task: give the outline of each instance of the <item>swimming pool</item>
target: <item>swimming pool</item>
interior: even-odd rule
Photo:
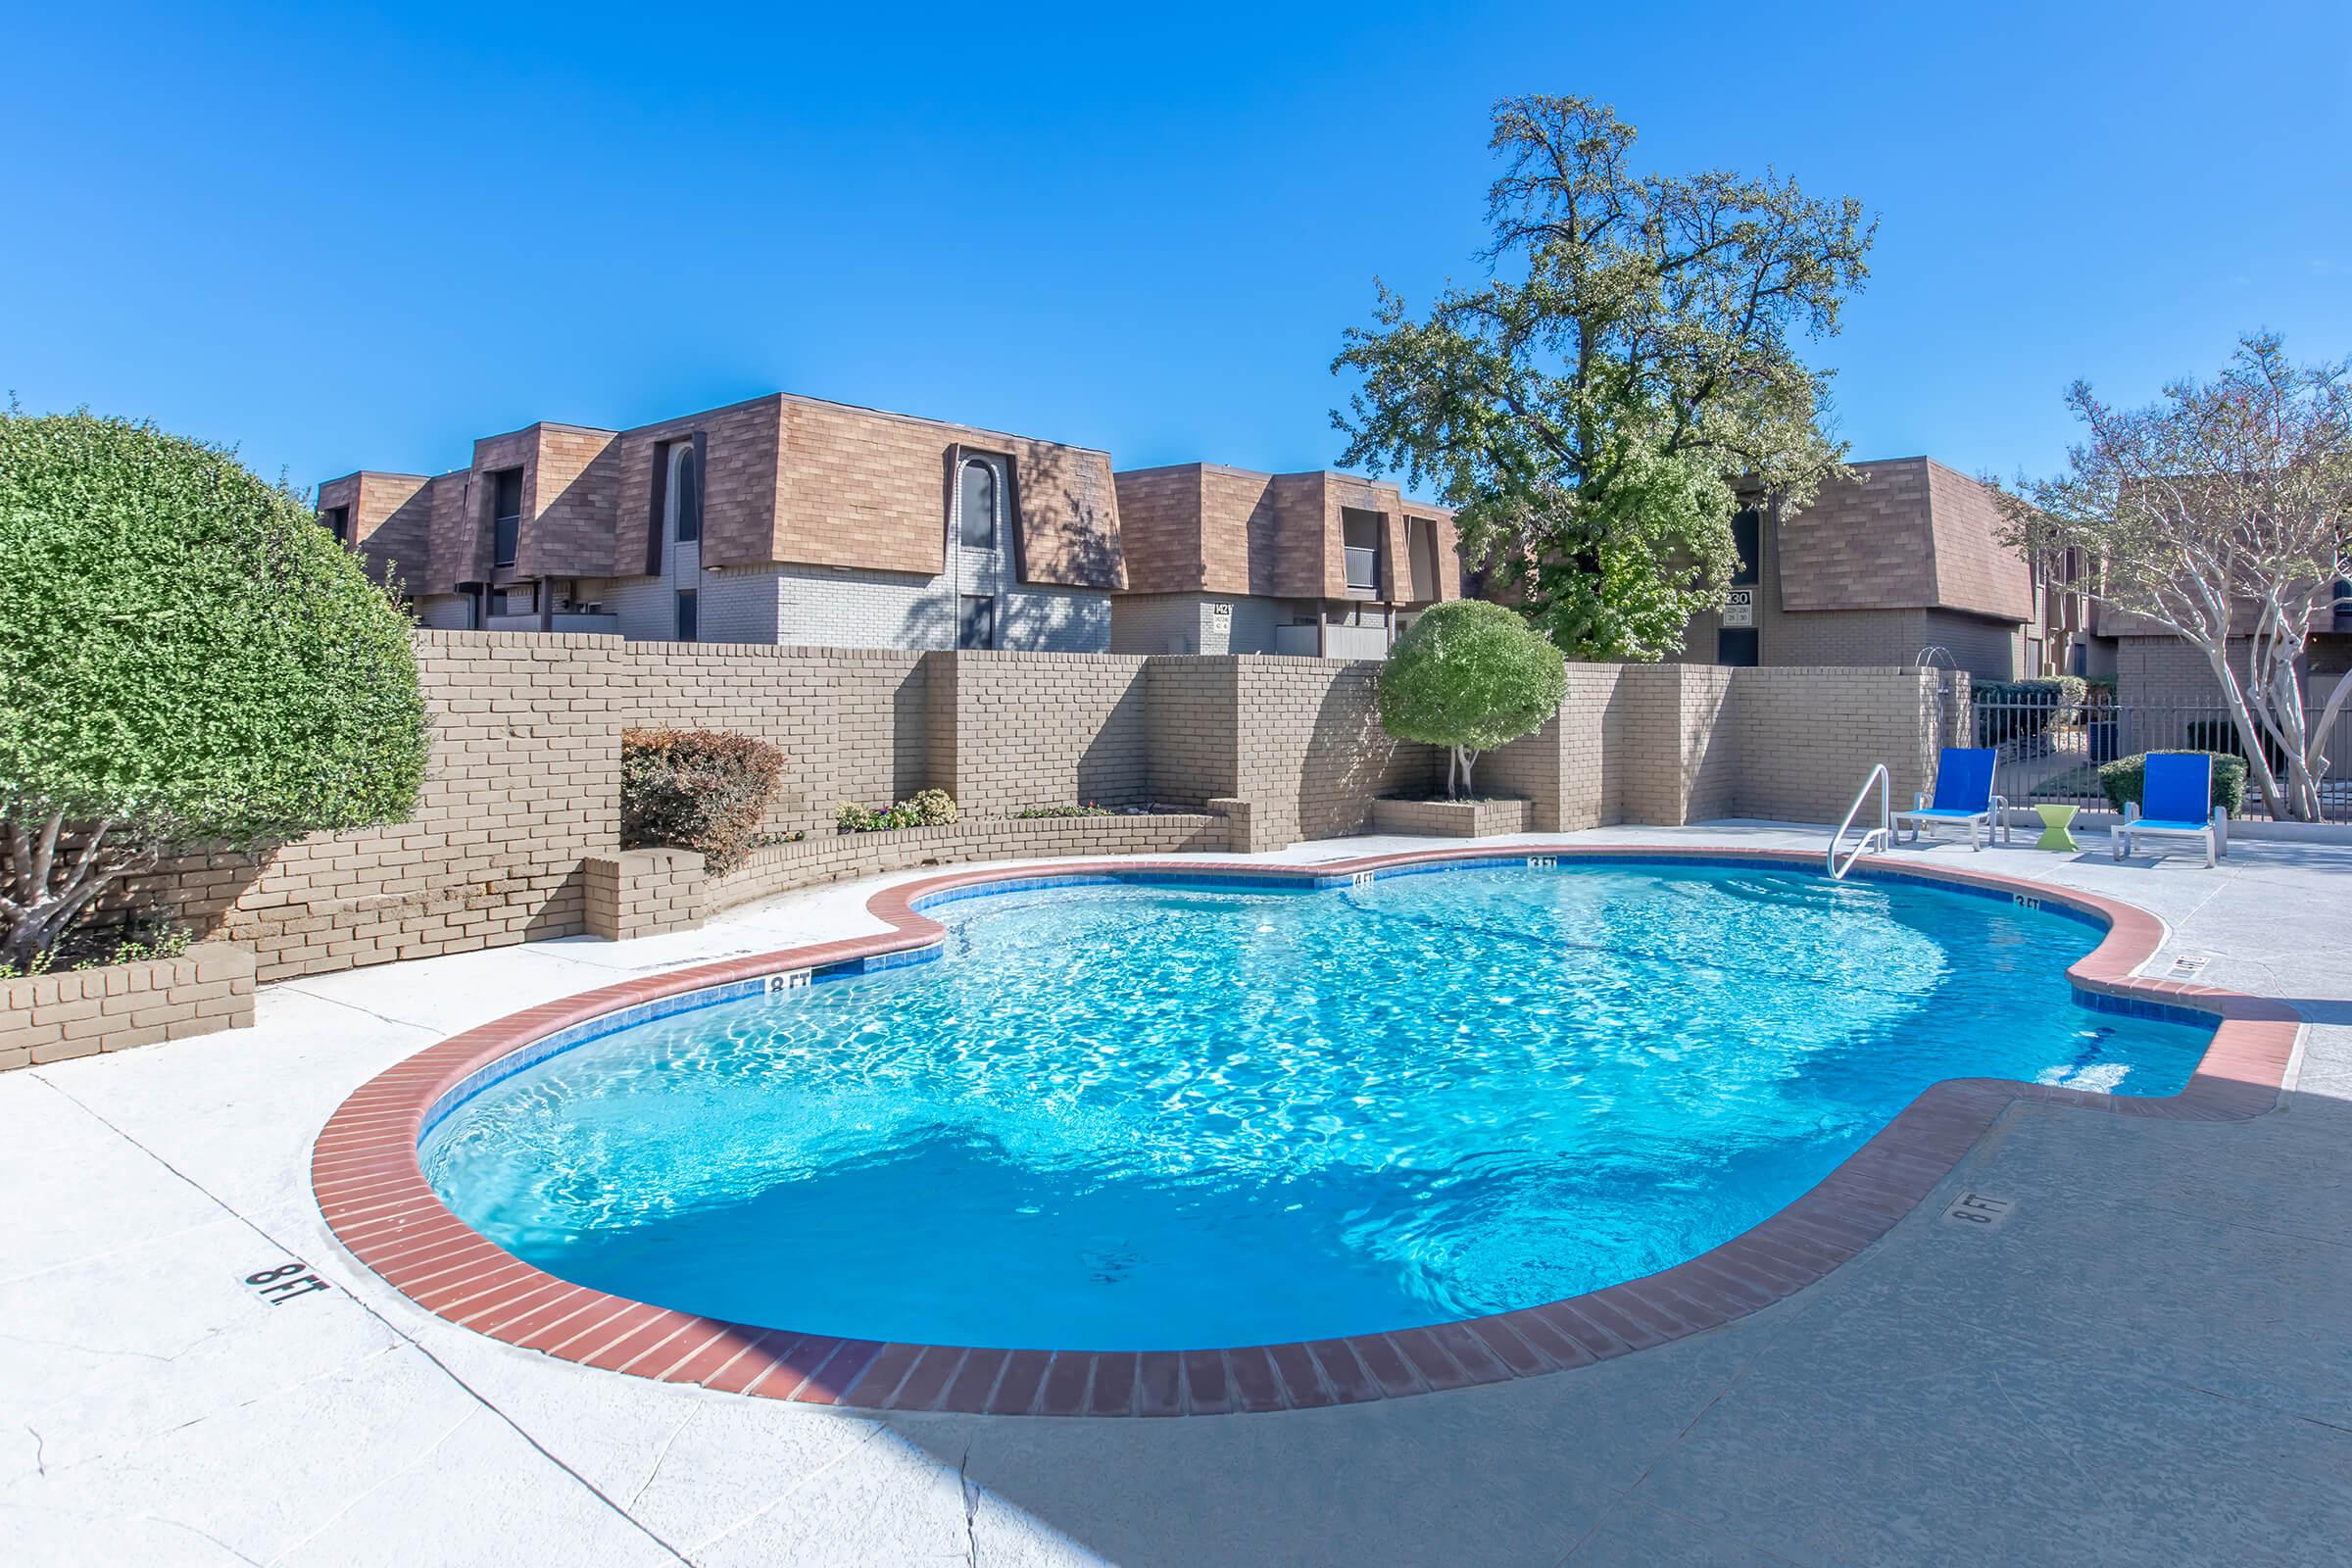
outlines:
[[[2176,1094],[2212,1038],[2210,1027],[2082,1005],[2063,970],[2099,941],[2098,926],[2066,913],[1904,879],[1846,882],[1769,865],[1569,863],[1450,868],[1321,891],[1168,884],[1033,888],[933,906],[948,929],[943,959],[698,1008],[606,1033],[443,1103],[419,1150],[425,1175],[451,1210],[501,1247],[557,1277],[689,1313],[820,1334],[956,1345],[1142,1350],[1328,1338],[1442,1323],[1553,1300],[1662,1269],[1733,1238],[1804,1194],[1931,1083],[1955,1076],[1999,1076],[2121,1094]]]

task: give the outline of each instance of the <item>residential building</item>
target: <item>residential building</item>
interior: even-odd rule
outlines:
[[[1789,512],[1761,497],[1735,519],[1740,559],[1726,611],[1693,617],[1680,661],[1725,664],[1880,666],[1930,662],[1965,670],[1979,680],[2009,680],[2049,667],[2052,632],[2068,638],[2082,621],[2080,604],[2052,606],[2023,555],[1999,543],[1999,518],[1990,490],[1970,477],[1925,457],[1852,464],[1856,478],[1827,485],[1811,506]],[[2062,579],[2054,589],[2062,602],[2074,590]]]
[[[2152,621],[2093,601],[2085,640],[2087,672],[2115,679],[2119,701],[2131,705],[2186,710],[2210,708],[2217,713],[2224,711],[2222,691],[2203,649]],[[2328,605],[2314,612],[2308,625],[2304,657],[2299,665],[2306,705],[2317,712],[2340,679],[2352,672],[2352,609]],[[2250,682],[2253,672],[2253,636],[2260,614],[2252,600],[2241,599],[2233,605],[2229,656],[2239,683]],[[2337,760],[2352,762],[2352,744],[2330,747]],[[2352,582],[2338,582],[2337,597],[2352,597]],[[2352,725],[2347,725],[2346,742],[2352,742]]]
[[[1111,650],[1124,653],[1190,654],[1256,653],[1380,660],[1418,609],[1462,595],[1452,513],[1406,500],[1396,486],[1331,471],[1269,474],[1205,463],[1121,471],[1114,476],[1128,582],[1112,602]]]
[[[443,628],[595,630],[636,639],[929,649],[957,647],[1102,652],[1110,646],[1111,594],[1125,585],[1117,497],[1106,453],[782,394],[632,429],[614,430],[545,422],[476,441],[468,466],[435,476],[361,471],[319,486],[319,519],[380,571],[398,572],[424,625]]]

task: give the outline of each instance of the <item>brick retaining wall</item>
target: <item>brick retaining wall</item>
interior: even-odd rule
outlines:
[[[948,826],[821,835],[758,851],[738,869],[705,884],[703,912],[707,915],[795,888],[921,866],[984,860],[1223,851],[1228,845],[1225,819],[1209,814],[1168,813],[1100,817],[1002,819],[968,818]]]
[[[255,964],[253,954],[228,944],[196,944],[183,956],[0,981],[0,1071],[252,1025],[254,1017]]]
[[[1380,833],[1446,837],[1484,837],[1530,831],[1530,802],[1522,799],[1485,798],[1462,801],[1379,799],[1372,804],[1371,828]]]
[[[1256,656],[1125,656],[905,652],[635,642],[577,634],[418,631],[415,649],[434,734],[431,766],[415,820],[394,827],[314,837],[264,855],[190,854],[131,885],[133,900],[252,949],[261,980],[679,918],[686,902],[642,863],[618,859],[618,733],[630,723],[729,729],[769,739],[786,752],[785,783],[767,825],[811,836],[762,853],[771,890],[872,868],[873,846],[835,851],[831,817],[841,800],[876,807],[930,786],[949,790],[991,839],[944,839],[923,858],[1120,852],[1086,835],[1148,836],[1123,818],[1003,820],[1023,807],[1096,803],[1224,811],[1213,828],[1181,828],[1185,843],[1138,843],[1155,854],[1196,846],[1255,852],[1362,830],[1378,796],[1430,796],[1443,786],[1443,752],[1388,738],[1376,718],[1377,663]],[[1526,798],[1533,827],[1560,831],[1618,821],[1672,823],[1740,813],[1834,821],[1872,760],[1889,760],[1900,800],[1925,777],[1928,676],[1921,672],[1575,664],[1561,712],[1540,732],[1481,760],[1481,791]],[[1065,847],[1005,850],[1004,832]]]

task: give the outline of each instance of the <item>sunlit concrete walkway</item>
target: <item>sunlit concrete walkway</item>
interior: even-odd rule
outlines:
[[[2281,1109],[2244,1124],[2181,1124],[2014,1106],[1929,1203],[1820,1286],[1720,1331],[1569,1374],[1325,1411],[1161,1421],[851,1415],[605,1375],[496,1345],[431,1318],[353,1265],[327,1237],[308,1191],[308,1145],[339,1100],[379,1069],[452,1031],[630,972],[873,928],[861,906],[878,881],[785,897],[692,933],[629,944],[557,942],[289,983],[263,995],[258,1029],[0,1076],[0,1560],[9,1563],[1332,1563],[1336,1564],[2328,1563],[2352,1556],[2352,846],[2239,841],[2222,868],[2035,854],[1905,851],[2099,891],[2159,912],[2174,930],[2149,971],[2203,955],[2205,982],[2289,999],[2313,1021]],[[1619,829],[1533,841],[1820,845],[1821,833],[1725,824],[1693,830]],[[332,1285],[271,1306],[243,1281],[294,1259]],[[1963,1190],[2015,1204],[1991,1230],[1939,1217]],[[1402,842],[1362,839],[1298,847],[1275,859],[1340,858]]]

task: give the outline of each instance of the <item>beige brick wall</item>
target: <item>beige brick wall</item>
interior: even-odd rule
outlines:
[[[224,943],[197,944],[181,956],[0,981],[0,1071],[252,1025],[257,965],[252,953]]]
[[[1531,826],[1540,831],[1565,831],[1623,822],[1673,825],[1740,815],[1826,824],[1838,818],[1874,763],[1886,761],[1899,807],[1931,777],[1935,751],[1936,675],[1910,668],[1720,668],[1707,665],[1571,665],[1562,712],[1540,731],[1481,760],[1480,791],[1524,796],[1532,802]],[[1964,739],[1969,679],[1963,673],[1944,705],[1947,732]]]
[[[705,916],[705,861],[700,853],[672,848],[650,848],[587,857],[584,862],[586,933],[608,940],[629,940],[698,926]]]
[[[1841,816],[1875,763],[1885,762],[1889,770],[1894,805],[1899,810],[1932,779],[1936,742],[1933,719],[1936,676],[1916,669],[1763,668],[1740,670],[1734,729],[1739,757],[1737,803],[1740,815],[1832,824]],[[1956,708],[1967,706],[1964,687]]]
[[[1169,805],[1201,808],[1214,799],[1235,797],[1239,767],[1238,661],[1230,656],[1168,656],[1147,659],[1147,747],[1153,798]]]
[[[418,632],[414,643],[433,731],[433,757],[416,819],[394,827],[318,836],[263,855],[192,854],[134,883],[115,906],[160,906],[211,935],[250,946],[261,981],[692,915],[682,861],[633,861],[617,854],[619,731],[632,723],[715,728],[761,736],[784,750],[787,773],[769,826],[810,833],[755,858],[781,875],[831,876],[841,842],[830,831],[838,801],[879,806],[936,785],[957,796],[968,820],[925,852],[943,859],[1003,853],[1004,836],[1176,834],[1179,849],[1211,839],[1250,851],[1362,830],[1379,796],[1429,796],[1444,787],[1443,752],[1390,739],[1377,722],[1375,663],[1251,656],[1135,657],[906,652],[646,643],[566,634]],[[1527,798],[1534,827],[1564,830],[1616,821],[1675,823],[1740,814],[1833,821],[1873,761],[1887,760],[1901,801],[1928,775],[1933,676],[1917,670],[1571,665],[1563,710],[1544,730],[1482,760],[1480,792]],[[1231,811],[1219,830],[1160,817],[1158,826],[1041,826],[1004,821],[1014,809],[1089,800]]]
[[[1394,740],[1380,726],[1375,700],[1377,662],[1230,655],[1235,665],[1236,761],[1234,794],[1253,804],[1253,841],[1284,843],[1354,833],[1369,820],[1371,800],[1380,795],[1425,794],[1443,786],[1443,756],[1436,748]]]
[[[933,786],[947,790],[967,814],[1005,814],[1030,807],[1093,803],[1113,806],[1141,804],[1151,797],[1150,696],[1145,658],[1130,656],[990,652],[930,654],[925,666],[932,696]]]
[[[414,638],[421,686],[433,725],[433,751],[418,811],[398,826],[318,835],[259,856],[220,852],[184,858],[130,885],[132,898],[167,908],[204,932],[252,947],[261,981],[568,934],[584,929],[582,858],[617,847],[618,729],[608,682],[616,641],[565,635],[419,632]]]
[[[1209,814],[1170,814],[1083,818],[966,819],[951,826],[851,834],[831,833],[761,849],[726,876],[706,882],[702,897],[708,914],[795,888],[921,866],[992,859],[1171,854],[1227,849],[1226,821]]]
[[[1624,821],[1622,775],[1625,757],[1625,705],[1620,699],[1628,666],[1570,662],[1561,711],[1538,731],[1480,760],[1474,777],[1480,791],[1524,798],[1531,802],[1531,828],[1537,831],[1573,831]]]

